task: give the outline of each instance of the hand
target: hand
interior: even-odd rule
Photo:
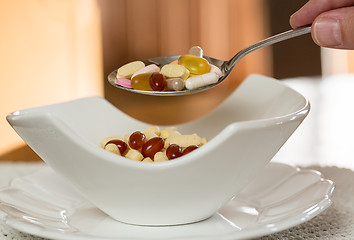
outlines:
[[[304,6],[290,17],[290,23],[293,28],[297,28],[306,25],[312,24],[312,37],[316,44],[325,47],[343,49],[354,49],[354,0],[309,0]]]

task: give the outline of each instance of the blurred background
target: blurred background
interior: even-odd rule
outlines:
[[[275,0],[96,0],[0,0],[0,160],[22,161],[39,159],[17,135],[6,121],[6,115],[17,110],[65,101],[87,96],[102,96],[117,106],[124,101],[124,93],[119,94],[116,89],[107,83],[107,75],[113,70],[130,61],[166,55],[186,54],[191,46],[198,45],[202,47],[205,55],[225,60],[230,58],[241,49],[266,37],[290,29],[289,20],[290,15],[302,6],[307,0],[290,1]],[[256,73],[274,77],[278,79],[285,79],[304,76],[308,77],[315,76],[321,81],[320,76],[353,72],[354,54],[349,51],[322,49],[312,42],[310,35],[306,35],[257,51],[247,56],[236,66],[224,87],[233,90],[249,74]]]

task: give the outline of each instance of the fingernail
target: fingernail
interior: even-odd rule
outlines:
[[[340,28],[339,21],[329,18],[323,18],[325,19],[320,19],[315,22],[314,27],[314,37],[316,42],[320,45],[326,47],[334,47],[342,44],[342,40]]]

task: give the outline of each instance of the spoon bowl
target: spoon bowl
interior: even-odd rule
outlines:
[[[203,56],[209,63],[215,65],[221,70],[223,74],[216,83],[190,90],[172,91],[148,91],[138,90],[121,86],[116,83],[117,69],[108,75],[108,81],[114,86],[121,89],[132,92],[140,94],[150,95],[157,96],[177,96],[184,95],[193,94],[205,91],[216,86],[225,80],[231,72],[235,66],[243,57],[252,52],[258,49],[289,39],[306,34],[311,32],[311,26],[307,26],[300,28],[296,29],[287,31],[270,37],[249,46],[245,48],[240,51],[229,60],[225,61],[206,56]],[[170,56],[157,57],[144,60],[145,65],[155,64],[160,68],[165,65],[170,63],[178,59],[182,55],[174,55]]]

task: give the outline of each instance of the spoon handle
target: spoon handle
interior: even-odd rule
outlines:
[[[225,62],[223,68],[226,72],[230,72],[237,63],[246,55],[260,48],[264,47],[286,40],[299,36],[306,34],[311,32],[311,26],[305,26],[307,27],[303,27],[287,31],[270,37],[251,45],[245,48],[240,51],[234,56],[229,60]]]

